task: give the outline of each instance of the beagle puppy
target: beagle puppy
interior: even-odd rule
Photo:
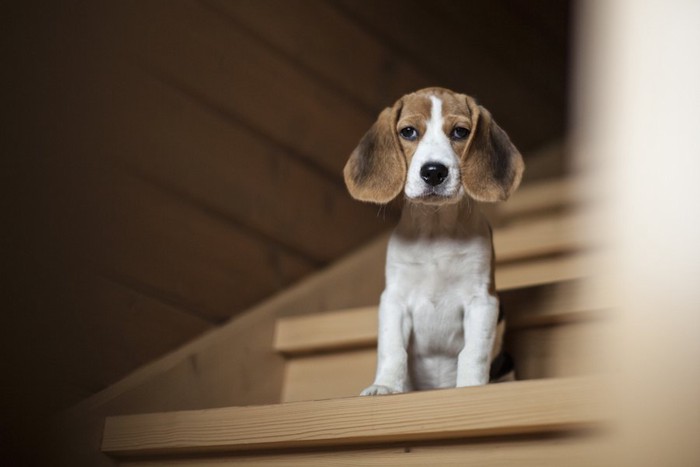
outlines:
[[[481,385],[500,378],[512,369],[512,361],[500,350],[504,327],[494,284],[494,257],[491,228],[476,203],[506,200],[519,185],[524,168],[522,156],[488,112],[471,97],[441,88],[427,88],[402,97],[391,107],[384,110],[353,151],[344,169],[344,178],[351,196],[361,201],[386,204],[402,193],[405,200],[400,221],[389,241],[386,265],[386,286],[380,298],[377,367],[374,383],[363,391],[362,395],[390,394],[414,390]]]

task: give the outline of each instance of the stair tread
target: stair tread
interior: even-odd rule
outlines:
[[[119,458],[152,455],[186,455],[268,449],[356,445],[411,441],[517,435],[527,433],[544,433],[600,426],[607,419],[600,398],[603,381],[595,376],[557,379],[525,381],[476,387],[417,392],[389,396],[349,398],[288,403],[264,406],[232,407],[190,411],[107,417],[101,451]]]
[[[581,204],[590,200],[592,194],[576,189],[577,178],[559,178],[536,182],[521,186],[507,202],[495,205],[496,217],[504,218],[551,209],[564,206]]]
[[[273,348],[277,351],[287,354],[307,353],[322,350],[326,351],[375,346],[377,338],[377,306],[363,307],[277,319]]]
[[[583,273],[586,259],[578,257],[564,257],[562,258],[548,258],[533,263],[508,265],[496,278],[498,284],[505,283],[506,287],[499,288],[504,298],[507,293],[539,287],[560,287],[561,291],[548,294],[558,296],[556,300],[552,297],[538,309],[523,308],[523,314],[509,309],[509,328],[547,325],[578,320],[591,319],[601,316],[608,305],[596,301],[591,297],[583,298],[574,293],[575,284]],[[292,355],[323,351],[331,351],[375,346],[377,337],[377,306],[371,306],[282,318],[277,320],[273,347],[277,352]],[[511,275],[503,280],[503,275]]]
[[[586,229],[586,219],[582,214],[570,213],[565,215],[549,216],[494,229],[493,240],[497,263],[524,259],[539,256],[577,250],[587,245],[588,237]]]

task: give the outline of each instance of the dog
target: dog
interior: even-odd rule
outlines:
[[[490,225],[476,203],[505,201],[519,186],[524,169],[522,156],[485,108],[477,104],[474,98],[442,88],[426,88],[404,96],[391,107],[384,109],[350,156],[343,171],[348,192],[357,200],[381,204],[389,203],[403,192],[404,204],[400,220],[389,240],[386,263],[386,285],[380,299],[377,368],[374,383],[363,391],[361,395],[380,395],[427,389],[483,385],[512,373],[512,359],[501,350],[504,324],[494,284],[494,255]]]

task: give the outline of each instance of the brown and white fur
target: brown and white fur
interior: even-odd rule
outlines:
[[[344,169],[345,182],[351,195],[358,200],[382,204],[387,203],[403,193],[405,201],[401,219],[389,242],[386,267],[386,287],[381,296],[379,311],[378,360],[375,382],[363,391],[363,395],[386,394],[425,389],[482,385],[497,376],[495,366],[502,365],[501,340],[503,329],[494,282],[494,257],[490,227],[475,201],[494,202],[504,200],[518,187],[524,167],[521,155],[487,110],[477,104],[473,98],[441,88],[427,88],[405,96],[383,111],[352,153]]]

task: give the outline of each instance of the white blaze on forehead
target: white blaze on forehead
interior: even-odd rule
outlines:
[[[438,134],[444,137],[444,133],[442,131],[443,124],[442,107],[442,100],[434,96],[430,96],[431,104],[432,102],[430,120],[427,126],[426,137],[430,134],[439,133],[433,136],[438,136]]]
[[[431,102],[431,113],[427,123],[425,133],[421,139],[413,156],[408,172],[405,193],[410,199],[431,194],[437,194],[448,197],[456,196],[461,194],[461,187],[459,169],[459,160],[453,149],[449,139],[444,131],[444,120],[442,112],[443,101],[433,94],[429,98]],[[421,167],[429,163],[442,164],[448,168],[448,178],[441,184],[434,188],[428,186],[420,175]]]

